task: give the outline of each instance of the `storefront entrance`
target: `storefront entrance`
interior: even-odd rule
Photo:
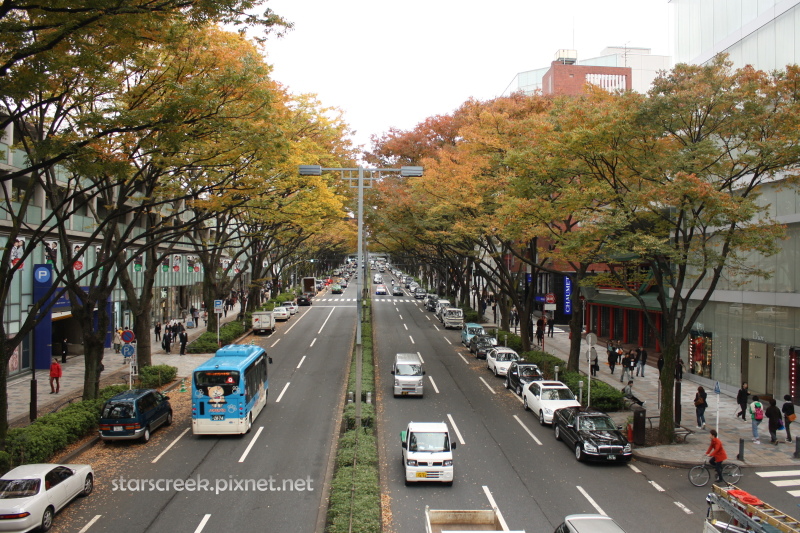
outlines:
[[[776,393],[776,370],[775,345],[761,341],[742,339],[741,350],[742,357],[741,364],[741,381],[748,381],[750,393],[758,395],[766,395],[772,398]]]

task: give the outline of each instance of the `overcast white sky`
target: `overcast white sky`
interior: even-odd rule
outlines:
[[[607,45],[651,48],[653,54],[672,55],[672,40],[669,24],[671,13],[668,0],[496,0],[480,2],[473,0],[269,0],[267,6],[296,25],[284,38],[270,38],[266,47],[268,62],[274,66],[273,77],[295,93],[316,93],[324,105],[343,109],[347,121],[356,132],[354,142],[368,147],[370,135],[383,133],[391,127],[410,129],[429,116],[450,113],[471,97],[484,100],[501,95],[518,72],[549,66],[558,48],[576,48],[579,60],[597,56]]]

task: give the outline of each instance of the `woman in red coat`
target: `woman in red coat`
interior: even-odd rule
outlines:
[[[62,375],[62,367],[55,358],[52,361],[50,368],[50,378],[51,394],[60,392],[60,384],[59,382]]]
[[[722,482],[722,469],[723,461],[727,459],[727,455],[721,442],[717,435],[716,430],[712,429],[710,432],[711,438],[710,445],[705,455],[711,458],[709,463],[714,466],[717,472],[717,482]]]

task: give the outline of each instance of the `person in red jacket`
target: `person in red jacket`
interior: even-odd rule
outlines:
[[[54,357],[50,367],[50,378],[51,394],[58,393],[60,390],[60,385],[59,381],[62,374],[62,368],[58,361]]]
[[[705,454],[706,456],[710,457],[710,464],[715,467],[717,474],[717,482],[723,482],[722,475],[723,461],[728,458],[721,441],[717,436],[716,430],[712,429],[710,432],[711,438],[710,445]]]

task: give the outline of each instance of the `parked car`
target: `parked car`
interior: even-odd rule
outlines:
[[[470,341],[473,336],[478,335],[484,335],[485,331],[481,325],[476,323],[465,323],[461,331],[461,341],[463,345],[468,346]]]
[[[287,320],[291,317],[289,310],[285,307],[280,306],[273,309],[273,315],[276,320]]]
[[[297,313],[299,309],[299,306],[294,302],[284,302],[283,306],[287,308],[288,311],[289,309],[290,315],[293,315]]]
[[[78,496],[88,496],[93,491],[94,481],[94,473],[91,465],[73,464],[26,464],[17,467],[4,474],[0,479],[0,530],[7,531],[25,532],[34,530],[47,531],[52,527],[55,514]]]
[[[475,354],[477,359],[485,359],[489,350],[493,349],[495,339],[487,335],[475,335],[470,340],[469,347],[470,353]]]
[[[153,389],[132,389],[119,394],[111,398],[105,403],[101,412],[99,423],[99,435],[102,440],[130,440],[141,439],[145,442],[149,441],[152,431],[163,425],[171,425],[173,418],[173,412],[168,397]]]
[[[435,294],[427,294],[425,302],[425,306],[426,310],[431,311],[436,311],[436,305],[440,298]]]
[[[600,532],[607,533],[626,533],[612,518],[605,515],[595,514],[577,514],[566,516],[564,522],[557,527],[554,533],[596,533]]]
[[[497,347],[489,350],[486,356],[487,364],[487,368],[494,373],[495,376],[505,376],[511,363],[519,360],[519,355],[512,349],[505,347]]]
[[[394,285],[392,291],[392,295],[395,296],[404,296],[405,294],[401,286],[399,285]]]
[[[347,279],[345,279],[340,282],[340,286],[343,288],[347,288],[348,284],[348,283]]]
[[[590,460],[597,461],[626,462],[630,461],[632,457],[631,445],[621,431],[621,427],[617,427],[609,415],[593,408],[575,407],[557,409],[554,414],[553,421],[555,438],[564,442],[569,448],[573,450],[578,461]]]
[[[387,289],[385,285],[381,284],[377,285],[375,294],[378,295],[387,295]]]
[[[421,287],[417,287],[414,291],[414,298],[417,299],[423,299],[427,296],[427,292]]]
[[[334,284],[331,289],[331,293],[334,294],[342,294],[343,290],[340,284]]]
[[[523,388],[523,407],[527,410],[531,410],[538,415],[539,421],[541,425],[551,424],[553,419],[553,413],[559,409],[569,407],[579,407],[580,405],[569,388],[561,382],[555,381],[533,381]]]
[[[536,364],[531,363],[517,362],[512,362],[508,369],[505,385],[506,388],[514,391],[517,395],[521,396],[524,387],[532,381],[539,381],[544,379],[543,374]]]
[[[300,306],[308,306],[312,305],[312,296],[308,294],[303,294],[297,298],[297,304]]]

